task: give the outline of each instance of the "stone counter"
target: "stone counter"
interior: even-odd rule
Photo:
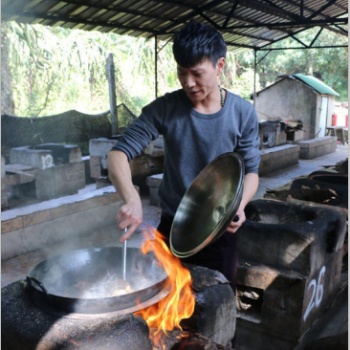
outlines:
[[[337,137],[331,136],[324,136],[326,137],[321,137],[313,139],[308,140],[300,141],[298,143],[300,147],[300,159],[311,159],[327,154],[335,152],[337,144]]]
[[[59,241],[73,242],[75,240],[83,240],[86,235],[96,230],[115,224],[115,215],[122,202],[119,193],[115,192],[114,187],[110,186],[104,188],[76,195],[67,196],[52,200],[42,202],[2,212],[1,225],[1,259],[5,260],[18,255],[44,248]]]

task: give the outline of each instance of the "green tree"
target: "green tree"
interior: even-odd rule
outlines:
[[[112,53],[114,58],[117,104],[124,103],[137,116],[140,112],[141,108],[155,97],[155,40],[118,35],[113,33],[89,32],[37,25],[19,24],[15,22],[3,22],[1,26],[2,46],[2,113],[12,114],[20,116],[40,116],[57,114],[73,109],[88,113],[98,113],[109,110],[109,96],[106,69],[107,56]],[[257,52],[258,67],[256,81],[258,90],[274,82],[279,75],[297,73],[314,74],[341,94],[342,100],[347,98],[347,49],[311,49],[309,50],[279,50],[270,52],[262,51]],[[250,50],[234,51],[229,47],[226,67],[220,85],[249,100],[254,88],[254,52]],[[157,72],[157,95],[179,88],[171,43],[157,40],[158,61]],[[321,44],[340,43],[346,41],[343,36],[324,30],[317,40]],[[316,29],[297,34],[300,40],[308,44],[315,38]],[[276,43],[273,47],[278,48],[285,44],[292,46],[292,40]]]
[[[311,48],[309,49],[303,49],[275,50],[268,53],[265,51],[257,52],[258,69],[257,69],[262,87],[266,87],[275,81],[279,75],[302,73],[308,75],[314,75],[338,92],[341,100],[347,100],[347,90],[348,64],[347,60],[348,52],[347,48],[331,48],[315,49]],[[347,45],[347,38],[339,34],[324,29],[312,46],[330,46],[334,43]],[[317,34],[318,28],[313,28],[298,34],[298,39],[309,46]],[[288,47],[295,47],[295,43],[291,39],[287,39],[282,42],[276,43],[273,48]]]

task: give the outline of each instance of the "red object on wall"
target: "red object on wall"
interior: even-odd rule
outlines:
[[[336,126],[337,124],[337,115],[334,113],[333,112],[332,119],[332,126]]]

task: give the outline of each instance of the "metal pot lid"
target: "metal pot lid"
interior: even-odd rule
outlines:
[[[244,164],[240,154],[233,152],[229,152],[219,156],[205,167],[194,180],[186,192],[180,203],[175,215],[170,234],[170,247],[173,254],[180,258],[184,258],[194,255],[223,234],[237,212],[242,197],[244,178]]]

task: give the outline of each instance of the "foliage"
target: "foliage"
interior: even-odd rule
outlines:
[[[15,115],[30,116],[37,116],[57,114],[71,109],[75,109],[87,113],[96,113],[109,110],[109,96],[106,69],[107,56],[112,53],[114,58],[117,104],[124,103],[135,113],[139,112],[140,108],[154,97],[154,45],[151,40],[140,39],[112,34],[103,34],[99,32],[86,32],[78,30],[67,30],[59,27],[49,28],[44,26],[20,24],[13,22],[2,23],[3,35],[3,41],[11,43],[8,63],[13,83],[12,93],[15,104]]]
[[[1,26],[2,44],[2,91],[2,113],[33,117],[58,114],[72,109],[87,113],[100,113],[110,109],[106,64],[108,55],[112,52],[114,59],[117,104],[126,104],[133,114],[138,115],[142,107],[157,95],[179,88],[176,73],[176,67],[169,42],[157,41],[158,68],[157,94],[155,75],[155,43],[153,39],[136,38],[112,33],[89,32],[37,25],[19,24],[15,22],[3,22]],[[347,49],[295,50],[260,51],[256,53],[257,63],[256,91],[274,82],[278,75],[300,73],[315,75],[339,92],[343,101],[347,95]],[[254,52],[250,50],[234,52],[229,47],[224,75],[220,83],[226,88],[249,100],[254,90]],[[324,30],[315,42],[329,43],[345,40],[343,36]],[[316,28],[299,34],[299,39],[307,44],[315,38]],[[278,42],[272,46],[279,49],[282,44]],[[293,45],[291,41],[286,44]]]
[[[297,50],[293,49],[287,50],[262,51],[257,53],[258,69],[257,69],[262,87],[266,87],[275,81],[279,75],[293,74],[300,73],[307,75],[313,75],[318,78],[331,87],[340,94],[340,100],[347,100],[348,90],[347,82],[348,72],[348,52],[347,48],[324,48],[322,49],[303,49]],[[314,42],[313,46],[326,46],[334,43],[347,45],[347,37],[335,33],[324,29]],[[319,28],[312,28],[297,35],[297,38],[306,45],[310,45],[318,33]],[[289,47],[295,47],[295,41],[289,38],[272,46],[274,48]]]

